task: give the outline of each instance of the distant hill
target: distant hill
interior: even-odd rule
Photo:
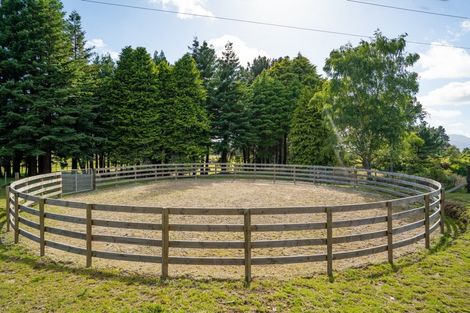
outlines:
[[[465,148],[470,148],[470,138],[466,136],[463,135],[451,134],[449,136],[451,144],[457,147],[461,150]]]

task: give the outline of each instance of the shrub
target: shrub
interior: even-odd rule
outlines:
[[[462,232],[466,231],[468,225],[470,221],[470,210],[464,206],[458,203],[451,201],[446,201],[444,208],[444,212],[446,216],[453,218],[457,223],[458,226]]]

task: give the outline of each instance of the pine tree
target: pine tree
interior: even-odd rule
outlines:
[[[279,140],[276,154],[278,163],[286,163],[288,158],[288,135],[290,128],[293,114],[303,88],[308,87],[313,88],[318,90],[321,85],[321,79],[316,71],[316,67],[310,63],[308,59],[299,54],[294,59],[286,58],[278,59],[268,71],[269,75],[278,80],[282,83],[283,87],[280,91],[282,95],[282,106],[280,114],[284,115],[280,120],[279,128],[283,130],[283,134]]]
[[[174,68],[165,60],[163,60],[157,64],[157,85],[158,93],[157,104],[159,115],[159,121],[161,132],[161,136],[157,150],[158,154],[155,157],[155,161],[158,162],[167,163],[171,161],[173,148],[173,144],[171,141],[172,135],[174,131],[174,125],[172,121],[174,117],[173,114],[174,99],[176,91],[176,84],[173,72]]]
[[[247,69],[250,83],[253,80],[257,77],[265,70],[269,69],[272,65],[273,64],[273,60],[268,58],[265,56],[258,56],[254,59],[253,59],[252,63],[248,63]]]
[[[315,165],[334,165],[336,160],[334,151],[335,137],[331,128],[324,116],[323,108],[327,98],[324,91],[315,92],[315,90],[307,87],[302,90],[297,106],[294,112],[289,136],[290,146],[290,163],[296,164]]]
[[[204,40],[201,45],[196,37],[194,39],[192,44],[189,48],[190,52],[196,63],[198,69],[200,73],[200,76],[206,89],[209,90],[216,71],[217,63],[217,58],[216,54],[215,49],[211,46]]]
[[[285,116],[283,109],[285,101],[282,96],[284,88],[280,81],[270,76],[266,73],[263,73],[256,78],[251,87],[251,98],[249,110],[249,119],[251,123],[251,129],[254,157],[255,162],[260,163],[276,162],[276,148],[283,135],[283,129],[278,125],[281,125]]]
[[[97,87],[96,82],[96,75],[97,67],[89,63],[92,49],[86,46],[85,33],[82,29],[80,15],[74,10],[69,16],[67,20],[67,33],[72,44],[72,61],[69,65],[73,71],[73,77],[71,81],[69,98],[66,103],[69,114],[74,118],[73,124],[75,132],[62,139],[68,143],[58,152],[56,156],[66,159],[72,156],[72,168],[76,169],[78,164],[83,168],[88,160],[92,166],[93,155],[96,151],[96,147],[97,143],[100,139],[94,129],[94,120],[96,116],[94,107],[101,104],[96,102],[94,96]]]
[[[111,139],[112,151],[111,155],[115,161],[130,164],[152,161],[158,153],[158,149],[161,133],[159,122],[157,74],[155,65],[145,48],[139,47],[134,50],[128,46],[123,49],[118,60],[112,84],[113,92],[111,98],[113,104],[113,116],[114,130]]]
[[[173,68],[174,82],[176,87],[170,112],[172,117],[169,121],[166,126],[173,129],[172,133],[169,138],[165,138],[171,143],[170,149],[172,156],[172,161],[196,161],[206,152],[206,148],[209,143],[209,122],[205,107],[206,93],[194,60],[188,53],[176,62]]]
[[[106,166],[105,159],[108,157],[112,150],[112,135],[114,127],[113,110],[114,104],[112,100],[113,86],[112,86],[115,67],[115,63],[109,54],[102,56],[96,56],[93,62],[96,84],[96,88],[93,97],[96,104],[93,109],[94,115],[93,131],[94,131],[96,146],[95,148],[98,155],[98,166],[102,168]]]
[[[220,162],[227,163],[229,153],[233,147],[235,142],[239,136],[240,128],[244,114],[244,108],[241,100],[242,94],[239,81],[240,67],[238,58],[233,50],[233,46],[230,42],[225,45],[225,50],[222,54],[222,58],[218,60],[218,64],[214,82],[215,87],[213,97],[209,111],[212,118],[212,138],[215,143],[215,151],[221,154]]]
[[[188,47],[192,56],[195,61],[200,74],[200,78],[201,78],[207,94],[205,104],[206,111],[208,112],[209,122],[212,126],[214,116],[211,113],[211,107],[213,106],[215,89],[215,75],[217,67],[217,56],[214,48],[205,41],[200,44],[197,38],[194,38],[192,46]],[[210,142],[209,142],[206,149],[206,156],[205,161],[209,163],[210,146]]]
[[[161,49],[159,53],[157,49],[154,53],[153,58],[154,63],[157,65],[161,62],[163,61],[167,62],[167,60],[163,50],[162,51]]]
[[[39,173],[51,172],[52,154],[63,149],[67,143],[64,138],[74,133],[73,119],[65,103],[69,95],[70,82],[73,77],[73,71],[70,65],[72,54],[71,44],[66,32],[66,27],[61,3],[57,0],[31,1],[7,0],[2,2],[1,13],[0,46],[2,50],[1,68],[2,84],[1,93],[2,109],[9,113],[5,118],[9,131],[7,137],[2,140],[5,144],[5,152],[13,159],[14,171],[19,171],[19,165],[22,158],[27,159],[31,174],[36,170],[36,159],[39,160]]]

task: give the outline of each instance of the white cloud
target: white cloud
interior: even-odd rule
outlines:
[[[106,46],[103,40],[99,38],[94,38],[96,39],[92,39],[88,41],[87,42],[87,46],[91,47],[100,48],[104,48]]]
[[[462,78],[466,78],[470,77],[470,53],[463,49],[451,47],[432,46],[427,52],[420,54],[420,59],[418,62],[418,66],[424,70],[419,73],[422,79],[441,79]]]
[[[149,0],[150,3],[156,4],[160,4],[164,8],[169,8],[176,9],[178,18],[183,19],[189,19],[193,17],[193,16],[182,14],[183,13],[187,13],[203,15],[208,16],[213,16],[212,12],[206,8],[206,0]]]
[[[461,116],[462,112],[458,110],[438,109],[428,108],[430,109],[426,109],[427,112],[432,119],[450,119]]]
[[[269,57],[268,53],[263,50],[256,48],[250,47],[242,40],[238,37],[231,35],[226,34],[220,37],[209,40],[209,44],[213,45],[216,52],[220,58],[227,42],[233,43],[233,48],[237,55],[240,61],[240,65],[245,65],[249,62],[252,62],[253,59],[258,56],[265,56]]]
[[[119,53],[110,48],[102,39],[98,38],[95,38],[88,41],[87,40],[86,47],[89,48],[94,48],[94,52],[98,53],[99,54],[110,54],[111,58],[112,58],[116,61],[119,57]]]
[[[442,87],[433,90],[426,95],[419,97],[419,101],[426,107],[445,106],[470,106],[470,80],[465,82],[452,82],[447,84]]]
[[[462,31],[468,32],[469,30],[470,32],[470,20],[466,20],[461,23],[461,27]]]

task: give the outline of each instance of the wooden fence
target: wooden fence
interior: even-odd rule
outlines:
[[[250,283],[252,265],[285,264],[326,261],[328,276],[333,274],[333,261],[384,252],[388,251],[388,260],[392,264],[394,249],[409,245],[423,239],[426,248],[430,248],[430,234],[438,228],[444,232],[443,206],[444,195],[440,184],[433,180],[402,174],[363,169],[296,165],[195,163],[191,164],[167,164],[95,169],[93,183],[95,188],[142,181],[215,178],[228,179],[257,179],[335,185],[375,191],[388,196],[391,200],[347,205],[256,208],[236,208],[156,207],[74,202],[58,198],[62,193],[62,182],[61,173],[46,174],[23,179],[12,183],[7,189],[6,205],[8,221],[7,226],[14,231],[14,242],[18,243],[20,235],[38,243],[41,256],[45,254],[45,246],[84,256],[87,267],[92,266],[92,258],[98,258],[144,262],[161,263],[161,278],[167,278],[169,264],[215,265],[239,265],[245,267],[245,281]],[[253,224],[251,216],[258,215],[312,214],[325,214],[325,222],[265,224]],[[174,215],[204,215],[243,216],[243,224],[172,224],[169,217]],[[242,232],[244,240],[232,241],[205,241],[171,240],[171,232]],[[252,249],[296,247],[326,245],[326,254],[252,257]],[[101,242],[161,247],[161,255],[139,255],[97,250],[93,248],[93,242]],[[314,230],[326,230],[326,238],[302,238],[275,240],[252,240],[252,232],[267,232]],[[244,249],[244,257],[206,257],[174,256],[170,254],[171,248],[203,249]],[[96,211],[156,214],[161,215],[161,223],[151,223],[102,219],[93,216]],[[161,232],[161,239],[155,239],[93,234],[94,226],[113,228],[149,230]],[[335,244],[367,240],[386,237],[387,243],[359,250],[332,252]],[[386,223],[384,230],[333,237],[333,229],[375,224]],[[384,215],[359,219],[335,220],[335,213],[374,209],[384,209]],[[85,232],[81,232],[45,225],[47,219],[85,225]],[[85,248],[47,239],[48,233],[85,241]],[[81,217],[48,212],[46,205],[81,210]],[[422,214],[420,220],[394,228],[394,221],[417,214]],[[420,229],[420,233],[395,241],[393,236]],[[38,235],[26,230],[21,225],[37,230]],[[30,219],[28,215],[38,216],[38,223]],[[393,209],[407,205],[408,209],[395,211]]]

